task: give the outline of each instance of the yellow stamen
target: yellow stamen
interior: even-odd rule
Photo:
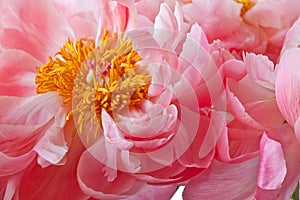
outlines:
[[[250,0],[233,0],[236,2],[243,5],[242,9],[241,7],[240,15],[242,16],[250,9],[254,6],[254,2],[253,2]]]
[[[110,34],[108,31],[104,31],[99,47],[95,47],[95,43],[93,39],[83,38],[74,43],[69,39],[57,54],[55,59],[49,58],[49,61],[41,67],[37,68],[36,87],[37,93],[43,93],[51,91],[55,91],[61,96],[65,97],[62,103],[67,103],[73,100],[73,108],[68,114],[66,118],[68,121],[73,115],[76,120],[79,132],[85,134],[88,144],[92,134],[97,138],[98,132],[102,129],[101,118],[101,113],[104,108],[113,118],[114,112],[119,112],[130,106],[138,105],[144,99],[149,99],[148,94],[148,88],[151,81],[151,77],[146,70],[138,66],[137,62],[142,59],[132,46],[132,42],[128,39],[123,39],[123,35]]]
[[[50,56],[48,62],[41,67],[37,68],[36,85],[36,91],[38,94],[45,93],[51,91],[55,91],[61,96],[65,97],[64,103],[71,101],[72,97],[72,90],[74,85],[74,81],[80,68],[83,61],[86,60],[91,51],[95,48],[95,44],[93,40],[86,38],[82,38],[74,43],[69,39],[64,46],[56,54],[56,58],[53,60]]]

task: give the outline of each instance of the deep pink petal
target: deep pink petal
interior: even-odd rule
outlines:
[[[67,161],[65,165],[57,166],[52,165],[48,167],[43,168],[35,162],[25,170],[18,190],[18,195],[20,199],[30,199],[34,200],[45,199],[73,199],[77,200],[82,199],[86,199],[89,197],[83,194],[79,187],[77,180],[77,169],[78,163],[80,156],[84,149],[78,137],[75,136],[72,141],[70,148],[66,156]]]

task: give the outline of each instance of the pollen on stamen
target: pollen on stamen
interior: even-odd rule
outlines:
[[[243,7],[242,7],[240,12],[240,16],[244,16],[245,13],[254,6],[255,3],[253,1],[249,0],[233,0],[236,2],[243,5]]]
[[[49,57],[49,61],[42,66],[37,68],[36,85],[36,92],[39,94],[52,91],[57,92],[58,95],[63,97],[63,103],[68,105],[72,102],[72,108],[66,116],[66,120],[74,119],[77,130],[81,136],[86,137],[86,143],[91,143],[91,139],[96,139],[102,131],[101,113],[104,110],[113,117],[113,112],[119,112],[130,106],[134,106],[139,104],[145,99],[149,99],[148,94],[148,88],[151,81],[151,77],[146,70],[140,67],[138,63],[142,58],[133,48],[132,41],[126,38],[124,40],[123,35],[112,34],[105,30],[99,46],[97,48],[93,39],[85,37],[73,42],[69,39],[53,57]]]

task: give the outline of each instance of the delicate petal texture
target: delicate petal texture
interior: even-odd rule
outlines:
[[[213,39],[218,38],[233,32],[234,30],[238,28],[242,21],[240,18],[239,13],[240,9],[240,5],[233,1],[215,0],[210,1],[192,1],[192,3],[187,4],[183,6],[183,11],[187,20],[193,23],[197,23],[201,25],[207,35],[209,41],[211,42]],[[201,15],[198,14],[201,13]]]
[[[265,134],[262,138],[261,142],[260,155],[260,164],[258,178],[258,186],[261,188],[269,190],[276,189],[280,188],[283,181],[287,172],[286,165],[282,149],[282,147],[279,142],[269,139]]]
[[[298,1],[296,0],[279,0],[275,1],[271,0],[260,0],[262,1],[257,1],[253,7],[246,13],[245,18],[248,21],[253,24],[258,25],[265,27],[270,27],[280,29],[278,28],[283,28],[284,26],[289,25],[298,17],[300,10],[300,6]],[[286,13],[290,13],[287,17]]]
[[[0,30],[0,43],[4,48],[11,49],[21,49],[41,61],[46,62],[48,56],[54,54],[63,43],[69,38],[74,38],[73,32],[63,16],[56,10],[51,1],[48,0],[44,1],[23,1],[19,0],[17,1],[2,2],[0,8],[1,23]]]
[[[212,163],[211,167],[196,177],[187,184],[184,191],[183,195],[184,199],[190,200],[207,199],[215,200],[224,199],[232,200],[239,199],[249,199],[253,198],[256,188],[256,183],[259,161],[259,157],[254,158],[249,160],[238,164],[224,163],[216,160]]]
[[[278,151],[278,141],[281,145],[283,154],[286,165],[286,174],[282,183],[280,184],[282,178],[277,177],[273,183],[274,180],[269,180],[279,189],[267,190],[269,189],[258,188],[256,194],[256,198],[259,200],[287,199],[290,199],[298,183],[300,176],[300,164],[299,160],[300,154],[300,146],[296,139],[294,134],[293,129],[286,124],[285,124],[280,127],[276,129],[270,130],[268,134],[270,144],[274,147],[274,143],[276,147],[271,149]],[[277,164],[283,165],[284,160],[278,160],[281,153],[275,155],[271,155],[272,160],[280,163]],[[264,179],[265,180],[269,179],[268,173],[264,174],[265,178],[261,177],[262,174],[260,174],[260,180]],[[279,170],[281,171],[276,170],[278,174],[284,173],[284,168]],[[269,166],[274,169],[278,166]]]
[[[299,47],[300,43],[300,18],[297,19],[297,20],[289,30],[286,35],[285,40],[283,46],[282,52],[287,49],[294,47]]]
[[[30,55],[23,51],[19,50],[5,50],[0,53],[0,61],[1,59],[0,68],[0,95],[7,96],[31,96],[35,95],[35,68],[41,65],[42,63]]]
[[[276,97],[279,109],[284,117],[291,126],[296,122],[300,115],[300,67],[299,69],[300,63],[299,57],[300,55],[300,48],[292,48],[285,51],[281,57],[278,68],[278,73],[275,90],[276,92]]]

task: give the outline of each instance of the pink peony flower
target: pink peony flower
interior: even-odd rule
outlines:
[[[83,167],[79,164],[86,149],[79,138],[69,114],[72,109],[68,91],[73,80],[62,82],[54,76],[47,76],[48,71],[41,71],[54,63],[57,70],[64,69],[67,64],[72,67],[78,62],[85,58],[82,51],[81,46],[75,46],[75,39],[90,37],[90,41],[100,41],[104,27],[111,32],[118,31],[123,31],[131,26],[132,17],[129,13],[129,9],[125,6],[116,2],[104,1],[100,2],[90,1],[83,6],[80,1],[12,1],[3,3],[0,7],[1,18],[0,23],[0,56],[1,60],[0,69],[0,94],[1,107],[0,116],[0,198],[7,199],[86,199],[90,196],[89,192],[84,193],[84,183],[77,180],[77,173],[89,170],[91,165]],[[95,172],[100,174],[101,183],[96,190],[103,192],[102,197],[107,195],[113,198],[118,198],[131,195],[137,192],[137,199],[145,192],[154,199],[156,194],[169,196],[174,192],[176,186],[164,186],[158,194],[151,192],[158,187],[150,186],[121,172],[115,182],[111,182],[99,171]],[[114,18],[119,18],[118,23],[103,17],[104,11],[114,13]],[[55,54],[55,52],[60,52],[60,56],[47,61],[47,57]],[[68,63],[68,56],[81,57]],[[87,39],[81,39],[77,41],[78,45]],[[91,47],[98,42],[90,42]],[[111,183],[115,188],[108,187]],[[65,84],[59,90],[60,84]],[[118,188],[118,183],[123,186]],[[45,83],[46,79],[51,81]]]
[[[283,53],[278,67],[275,68],[274,64],[265,56],[250,53],[245,55],[243,59],[243,64],[239,64],[240,68],[245,68],[247,74],[241,73],[236,77],[237,72],[235,68],[236,64],[232,65],[230,61],[225,61],[221,69],[226,69],[226,91],[228,111],[227,118],[227,125],[223,130],[217,145],[217,153],[210,167],[188,182],[183,195],[185,199],[218,199],[222,198],[229,199],[289,199],[294,191],[299,179],[299,144],[296,139],[295,134],[296,129],[293,130],[294,122],[291,127],[284,122],[286,117],[282,116],[280,105],[277,99],[278,81],[281,78],[280,73],[280,64],[285,57]],[[214,196],[210,195],[213,191]]]
[[[221,0],[206,1],[196,0],[183,6],[184,17],[188,23],[193,23],[197,22],[204,30],[207,35],[209,42],[219,39],[224,47],[227,49],[237,53],[241,56],[241,52],[243,51],[266,54],[272,61],[276,62],[282,48],[284,37],[288,30],[300,14],[300,6],[298,2],[294,0],[287,1],[279,0],[281,1],[263,0],[258,1],[250,0],[232,0],[220,1]],[[290,13],[287,18],[286,13]]]
[[[217,104],[223,91],[222,77],[210,54],[206,38],[201,28],[196,24],[192,26],[184,25],[180,5],[176,4],[173,11],[164,3],[153,26],[160,29],[138,29],[118,36],[115,32],[129,30],[134,24],[133,15],[124,2],[104,1],[100,3],[93,1],[82,7],[80,2],[72,1],[71,9],[65,9],[70,5],[69,1],[22,2],[16,1],[1,6],[1,58],[8,60],[0,66],[3,72],[0,86],[2,106],[1,112],[1,158],[0,171],[1,194],[4,199],[33,199],[58,198],[85,199],[90,197],[103,199],[138,198],[145,196],[153,198],[159,194],[168,199],[177,187],[172,183],[181,183],[191,178],[209,166],[215,153],[215,147],[225,121],[223,117],[217,110],[211,112],[209,108]],[[111,13],[117,22],[102,15],[106,12]],[[146,184],[170,184],[161,187]],[[39,13],[44,18],[36,18]],[[159,189],[159,193],[150,192]],[[171,21],[165,22],[166,16]]]

